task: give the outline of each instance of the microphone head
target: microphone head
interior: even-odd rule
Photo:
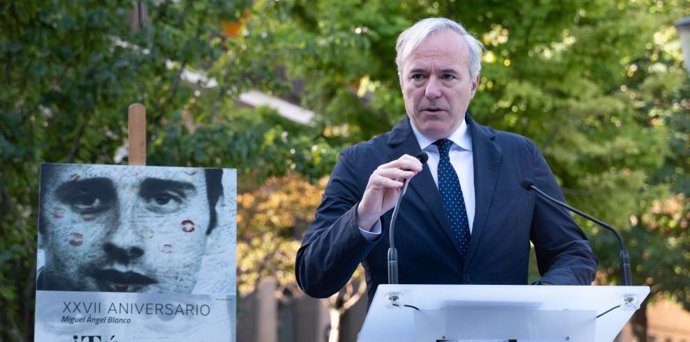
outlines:
[[[428,160],[428,154],[424,152],[422,152],[414,156],[423,164],[425,164]]]
[[[534,184],[530,179],[524,178],[520,183],[521,186],[525,189],[529,191],[532,190],[532,186],[534,186]]]

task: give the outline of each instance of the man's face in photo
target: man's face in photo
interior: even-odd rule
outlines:
[[[210,210],[204,170],[183,168],[112,167],[66,164],[53,166],[42,188],[41,246],[45,251],[45,266],[41,275],[46,286],[54,290],[159,293],[190,293],[194,287],[205,248],[210,219]]]

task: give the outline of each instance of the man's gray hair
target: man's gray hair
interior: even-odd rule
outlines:
[[[449,29],[461,35],[465,40],[470,50],[470,77],[474,78],[480,73],[481,67],[481,57],[483,49],[482,43],[477,39],[466,31],[462,25],[452,20],[444,18],[427,18],[419,21],[401,33],[396,44],[396,62],[399,74],[402,72],[402,65],[411,53],[430,35],[440,30]]]

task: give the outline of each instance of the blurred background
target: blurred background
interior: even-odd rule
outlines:
[[[415,21],[432,15],[456,19],[485,44],[481,85],[470,109],[477,122],[524,135],[536,142],[551,165],[569,203],[620,228],[631,253],[634,285],[650,285],[652,293],[617,340],[621,341],[690,342],[690,235],[690,76],[684,68],[680,41],[674,22],[690,15],[688,0],[458,0],[454,1],[268,0],[150,0],[142,1],[100,0],[4,0],[0,2],[0,307],[0,341],[33,341],[33,324],[39,163],[44,162],[127,164],[127,107],[142,102],[147,109],[147,165],[223,167],[238,169],[238,341],[265,342],[354,341],[366,311],[366,297],[360,271],[338,295],[322,300],[306,298],[295,285],[294,256],[341,148],[386,131],[405,114],[394,62],[396,36]],[[601,261],[596,284],[618,284],[618,245],[613,235],[585,221],[580,221]]]

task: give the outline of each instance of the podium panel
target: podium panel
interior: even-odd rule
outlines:
[[[647,286],[562,286],[468,285],[389,285],[379,285],[359,336],[358,342],[415,342],[505,340],[532,341],[611,342],[650,292]]]
[[[454,341],[471,340],[501,340],[516,339],[520,341],[555,341],[588,342],[594,340],[595,326],[595,312],[579,310],[527,310],[508,307],[484,308],[469,307],[465,308],[454,308],[447,310],[415,310],[413,314],[417,341],[425,341],[448,340]]]

